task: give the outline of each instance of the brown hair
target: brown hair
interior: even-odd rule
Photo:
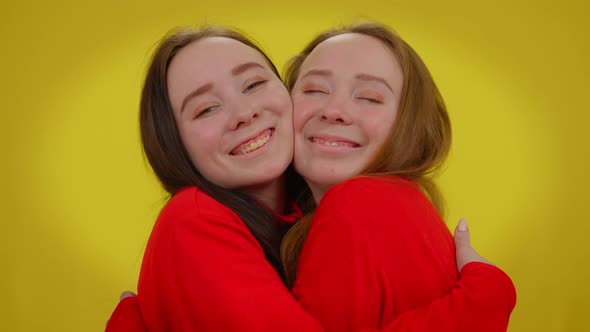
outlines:
[[[376,38],[388,47],[400,63],[403,74],[403,89],[395,122],[383,146],[375,157],[361,173],[361,175],[383,175],[396,176],[410,179],[418,183],[442,216],[443,214],[443,198],[432,178],[433,173],[442,166],[449,152],[451,141],[451,130],[450,121],[442,98],[427,68],[416,52],[387,26],[375,23],[364,23],[330,30],[320,34],[309,43],[300,54],[294,57],[287,65],[284,77],[288,90],[292,90],[298,78],[302,64],[309,55],[320,43],[334,36],[350,33],[356,33]],[[291,286],[295,279],[299,255],[310,227],[313,213],[310,213],[291,228],[283,240],[281,254],[287,278],[287,283]]]
[[[139,121],[143,149],[149,163],[161,184],[171,197],[184,187],[195,186],[235,212],[240,217],[263,248],[267,259],[283,278],[283,269],[280,258],[280,242],[287,227],[278,222],[272,213],[251,196],[241,192],[220,187],[206,179],[193,164],[181,140],[172,112],[172,108],[167,91],[167,74],[169,65],[176,54],[189,44],[208,37],[224,37],[236,40],[258,51],[265,57],[274,73],[279,77],[278,71],[269,58],[255,42],[236,30],[222,27],[204,27],[200,29],[183,28],[172,30],[159,43],[151,59],[147,72],[141,96]]]

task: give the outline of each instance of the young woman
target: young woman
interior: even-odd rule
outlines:
[[[284,233],[301,214],[299,207],[288,198],[295,197],[298,177],[291,172],[284,173],[291,159],[293,138],[290,99],[271,62],[254,44],[240,34],[225,29],[209,28],[204,30],[179,32],[166,37],[156,51],[149,68],[142,96],[140,118],[144,150],[157,176],[172,197],[159,216],[146,249],[139,282],[139,296],[123,300],[106,329],[116,330],[131,322],[145,323],[146,329],[159,331],[182,330],[207,331],[315,331],[332,330],[332,325],[306,312],[289,292],[279,254],[279,246]],[[446,276],[435,297],[432,291],[420,293],[420,300],[385,314],[383,306],[364,309],[388,315],[388,325],[374,326],[387,330],[415,329],[415,321],[421,321],[419,331],[479,329],[478,317],[500,318],[504,328],[513,305],[513,289],[503,273],[489,264],[480,269],[471,269],[457,282],[456,271]],[[304,250],[300,264],[300,278],[295,285],[295,295],[301,299],[304,308],[317,309],[307,291],[315,287],[306,285],[306,281],[314,282],[304,260],[323,248],[314,235],[314,225],[307,240],[315,250]],[[352,144],[343,148],[360,148],[359,142],[334,141],[332,137],[313,137],[312,141],[328,146]],[[309,185],[318,201],[323,195],[314,184]],[[319,293],[332,286],[319,278]],[[370,150],[358,159],[359,164],[369,162]],[[348,285],[333,283],[342,292],[348,292]],[[426,199],[420,207],[433,212]],[[326,238],[320,227],[318,239]],[[303,171],[300,159],[294,164]],[[398,214],[394,211],[391,217],[397,222]],[[418,189],[408,192],[416,198]],[[440,264],[445,268],[450,264],[445,260]],[[309,181],[314,181],[310,175],[302,174]],[[401,271],[410,277],[413,271]],[[451,290],[449,280],[457,285]],[[350,313],[341,311],[342,318]],[[321,215],[323,200],[317,215]]]
[[[514,298],[514,288],[506,275],[488,295],[492,306],[504,304],[503,311],[470,311],[472,291],[453,291],[458,277],[452,236],[436,210],[441,210],[441,196],[430,177],[445,160],[451,143],[450,122],[441,96],[426,66],[411,47],[386,27],[378,24],[362,24],[324,32],[310,42],[288,66],[285,79],[294,105],[294,167],[305,180],[318,206],[315,214],[297,223],[285,237],[283,252],[289,283],[297,276],[292,292],[300,304],[330,331],[356,331],[362,328],[409,325],[415,330],[434,330],[497,331],[506,329]],[[463,277],[496,269],[487,264],[470,264],[463,269]],[[469,317],[460,320],[448,315],[468,313]],[[428,311],[410,311],[428,306]]]

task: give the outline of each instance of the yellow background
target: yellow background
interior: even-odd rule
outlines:
[[[461,215],[468,219],[477,249],[508,272],[518,288],[518,303],[511,320],[510,331],[583,331],[587,327],[590,269],[589,195],[588,98],[588,12],[583,1],[435,1],[295,1],[288,4],[254,1],[232,2],[222,1],[91,1],[12,1],[0,5],[1,124],[0,131],[1,217],[0,329],[7,331],[101,331],[122,290],[135,288],[146,241],[164,196],[143,160],[139,146],[137,116],[139,91],[147,60],[154,43],[172,26],[208,23],[238,26],[263,44],[279,67],[317,32],[337,24],[375,18],[392,26],[423,56],[445,97],[453,123],[454,143],[448,166],[441,180],[449,205],[448,222],[452,227]]]

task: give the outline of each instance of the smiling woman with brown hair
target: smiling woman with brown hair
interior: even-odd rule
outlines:
[[[432,177],[446,159],[451,143],[451,125],[444,102],[427,68],[414,50],[387,27],[372,22],[327,31],[312,40],[287,68],[285,78],[294,106],[294,167],[307,183],[318,207],[290,229],[283,241],[282,255],[289,284],[294,283],[292,292],[298,301],[330,331],[355,331],[361,328],[386,326],[395,320],[400,327],[403,319],[413,322],[413,329],[428,328],[429,324],[424,318],[429,316],[440,323],[435,330],[496,331],[506,329],[515,298],[513,285],[508,277],[491,265],[479,263],[466,265],[464,273],[499,272],[503,291],[490,306],[506,301],[501,315],[465,319],[450,329],[443,323],[448,317],[436,315],[435,307],[449,309],[452,302],[456,312],[468,311],[470,293],[455,294],[458,277],[452,236],[441,218],[443,207],[442,198]],[[409,313],[413,309],[426,307],[432,301],[430,311]]]

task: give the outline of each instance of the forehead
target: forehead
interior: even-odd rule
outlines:
[[[168,71],[168,80],[170,84],[179,79],[196,78],[206,76],[213,76],[223,74],[229,74],[234,67],[240,64],[251,62],[255,62],[259,63],[265,67],[269,68],[265,58],[262,54],[255,49],[236,40],[225,37],[208,37],[189,44],[179,51],[170,64]],[[203,77],[210,80],[213,77]]]
[[[401,68],[397,59],[390,49],[382,42],[374,37],[356,33],[348,33],[329,38],[322,42],[312,51],[303,64],[301,72],[313,69],[331,69],[339,73],[349,72],[353,73],[363,72],[376,75],[394,75],[401,74]]]

